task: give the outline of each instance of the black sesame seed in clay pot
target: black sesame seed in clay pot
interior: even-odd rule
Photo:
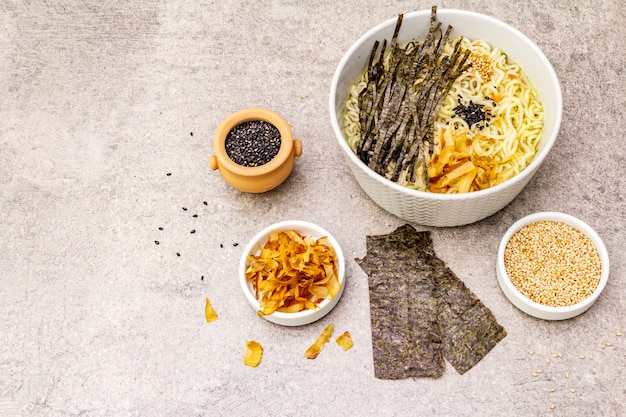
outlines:
[[[210,167],[214,170],[219,169],[220,173],[226,182],[235,188],[244,192],[259,193],[271,190],[281,184],[289,175],[293,168],[296,157],[300,157],[302,152],[302,146],[300,141],[293,138],[291,129],[287,122],[279,115],[267,109],[261,108],[249,108],[234,113],[228,117],[221,123],[216,131],[214,141],[214,149],[215,155],[210,156],[209,161]]]

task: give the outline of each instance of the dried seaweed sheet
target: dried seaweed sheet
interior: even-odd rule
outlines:
[[[434,277],[421,277],[407,272],[427,269],[428,253],[418,249],[429,245],[432,249],[432,243],[426,234],[411,233],[410,226],[400,228],[388,235],[367,237],[367,254],[362,260],[356,259],[362,269],[368,274],[375,376],[381,379],[399,379],[409,377],[439,377],[444,373],[445,365],[442,355],[441,335],[436,321],[437,309]]]
[[[434,262],[440,263],[440,268],[445,272],[437,277],[436,284],[438,289],[439,307],[438,322],[443,330],[444,357],[460,374],[464,374],[475,365],[493,349],[506,335],[506,331],[496,320],[492,313],[438,257]]]
[[[381,379],[397,379],[409,377],[440,377],[445,368],[444,356],[460,374],[470,369],[507,334],[491,313],[435,254],[430,232],[417,232],[411,225],[404,225],[390,234],[366,237],[367,251],[365,258],[356,260],[368,276],[375,376]]]

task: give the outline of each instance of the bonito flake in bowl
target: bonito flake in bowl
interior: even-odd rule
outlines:
[[[242,256],[240,263],[240,280],[244,293],[252,306],[261,317],[278,324],[292,326],[308,324],[321,318],[331,311],[341,296],[344,288],[345,272],[345,262],[339,243],[324,229],[311,223],[302,221],[285,221],[267,227],[250,240]]]
[[[337,257],[326,236],[316,239],[309,236],[304,236],[294,230],[286,230],[280,232],[272,231],[267,241],[258,255],[249,255],[247,259],[251,262],[246,270],[246,277],[252,284],[255,290],[255,296],[260,302],[261,309],[258,314],[265,315],[278,311],[290,313],[302,311],[306,309],[317,310],[319,302],[335,297],[341,288],[338,277]]]

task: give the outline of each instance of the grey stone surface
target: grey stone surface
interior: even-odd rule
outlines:
[[[0,416],[108,416],[327,415],[626,416],[626,337],[616,333],[626,332],[625,149],[626,9],[622,1],[447,1],[437,5],[483,12],[515,26],[538,43],[553,64],[562,84],[565,114],[557,144],[535,178],[511,204],[488,219],[464,227],[432,229],[437,252],[508,330],[508,336],[476,367],[461,377],[450,365],[440,379],[381,381],[373,377],[367,278],[353,260],[364,255],[366,234],[388,233],[404,222],[376,206],[360,189],[347,168],[331,130],[327,102],[332,73],[344,52],[364,31],[396,14],[430,7],[432,3],[409,1],[155,1],[0,1]],[[584,315],[562,322],[541,321],[525,315],[508,302],[496,283],[495,262],[499,239],[514,221],[529,213],[551,210],[566,212],[587,221],[604,238],[611,261],[610,281],[598,302]],[[347,259],[347,289],[334,311],[322,321],[299,328],[282,328],[257,317],[244,298],[237,277],[237,265],[246,241],[264,226],[285,219],[303,219],[323,225],[340,241]],[[250,106],[268,107],[283,115],[303,144],[303,155],[289,179],[277,189],[257,196],[232,190],[207,164],[215,128],[231,112]],[[329,321],[338,332],[350,331],[356,346],[345,353],[331,341],[315,360],[306,360],[302,354]],[[264,360],[258,368],[245,367],[242,360],[244,343],[253,338],[265,346]],[[221,319],[208,325],[203,318],[205,297],[210,298]]]

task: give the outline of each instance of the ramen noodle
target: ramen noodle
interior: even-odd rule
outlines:
[[[388,157],[388,164],[376,172],[393,181],[413,189],[443,193],[455,193],[481,190],[502,183],[524,170],[536,154],[541,140],[544,122],[544,113],[538,94],[518,64],[510,62],[506,54],[483,40],[471,40],[464,36],[446,39],[441,57],[450,57],[456,48],[468,52],[464,67],[453,83],[435,115],[432,125],[432,142],[421,158],[415,158],[410,166],[400,166],[398,161]],[[344,115],[344,133],[349,146],[357,153],[362,137],[360,118],[359,96],[369,83],[367,68],[351,87]],[[410,42],[399,45],[398,51],[408,54],[420,43]],[[387,48],[385,55],[381,59],[385,71],[389,70],[391,49]],[[424,83],[425,79],[416,79],[414,83]]]

